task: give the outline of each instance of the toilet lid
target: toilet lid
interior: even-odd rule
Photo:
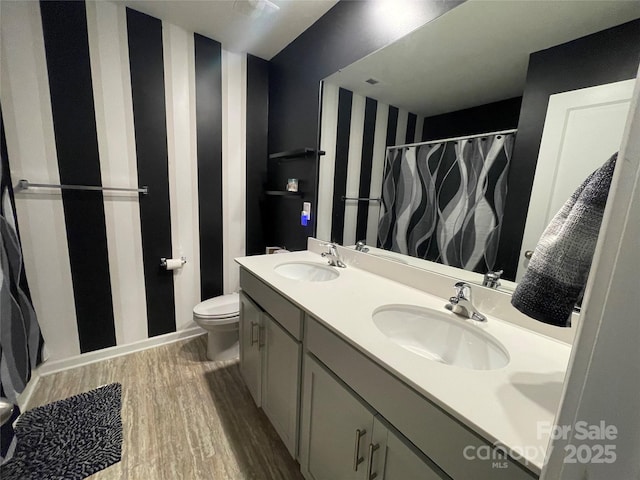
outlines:
[[[238,315],[239,311],[239,297],[238,293],[231,293],[206,300],[196,305],[193,310],[195,315],[202,318],[218,318],[220,319],[233,317]]]

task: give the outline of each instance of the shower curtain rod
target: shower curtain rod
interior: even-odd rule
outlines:
[[[395,149],[407,147],[419,146],[438,143],[443,143],[453,141],[482,137],[495,135],[515,133],[518,129],[511,129],[507,130],[485,133],[481,134],[469,135],[444,139],[428,141],[414,143],[401,145],[392,146],[388,146],[387,150],[391,149]]]

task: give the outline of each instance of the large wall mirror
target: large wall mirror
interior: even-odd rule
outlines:
[[[595,169],[619,149],[640,57],[640,2],[631,1],[488,1],[470,0],[394,43],[327,77],[321,84],[320,148],[326,152],[319,171],[317,238],[350,246],[363,239],[373,254],[480,283],[486,270],[503,270],[503,288],[512,289],[526,267],[525,251],[533,249],[546,225],[578,185]]]

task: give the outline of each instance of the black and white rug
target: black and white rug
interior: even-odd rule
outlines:
[[[0,468],[0,476],[2,480],[27,479],[39,480],[54,479],[76,480],[83,479],[121,460],[122,434],[121,405],[121,384],[113,383],[88,392],[84,393],[25,412],[19,419],[15,428],[17,443],[13,457]]]

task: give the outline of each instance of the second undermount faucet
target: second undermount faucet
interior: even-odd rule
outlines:
[[[498,271],[488,271],[484,276],[482,285],[490,288],[497,289],[501,285],[500,280],[501,275],[505,272],[502,270]]]
[[[336,266],[340,268],[346,268],[346,264],[343,263],[337,251],[336,245],[332,243],[326,243],[321,246],[327,247],[328,251],[321,254],[322,257],[327,258],[329,266]]]
[[[365,253],[369,252],[369,248],[368,248],[363,240],[356,242],[355,250],[358,251]]]
[[[456,295],[450,298],[449,303],[445,305],[445,308],[459,315],[478,321],[482,322],[486,321],[486,316],[480,313],[474,305],[473,306],[472,300],[471,285],[465,282],[458,282],[453,286],[456,290]]]

